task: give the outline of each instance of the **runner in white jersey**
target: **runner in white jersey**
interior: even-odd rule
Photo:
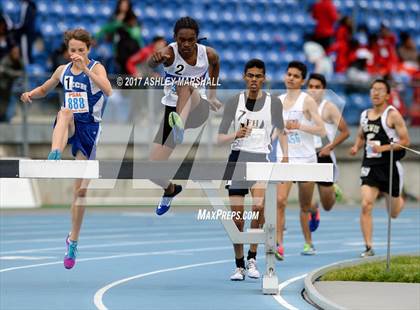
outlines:
[[[178,19],[174,27],[174,38],[176,42],[154,53],[149,61],[149,66],[154,67],[163,64],[166,73],[164,95],[162,102],[165,106],[165,113],[152,147],[150,160],[167,160],[177,144],[183,143],[184,129],[200,127],[208,119],[209,107],[216,111],[221,105],[216,96],[216,90],[219,74],[219,57],[214,49],[197,43],[199,28],[197,22],[188,16]],[[182,191],[181,185],[174,184],[167,180],[151,180],[164,189],[164,193],[156,209],[156,214],[161,215],[168,211],[173,198]],[[206,97],[205,88],[205,84],[209,84],[209,93]]]
[[[69,53],[71,62],[66,65],[59,66],[49,79],[42,85],[28,92],[22,93],[21,100],[26,103],[31,103],[32,99],[43,98],[60,83],[63,83],[64,100],[55,120],[52,138],[51,151],[47,157],[51,160],[59,160],[63,151],[67,144],[72,144],[72,155],[78,160],[95,159],[95,149],[99,138],[101,117],[105,107],[106,98],[112,94],[112,88],[105,69],[101,64],[88,58],[92,41],[89,33],[83,29],[68,30],[64,35],[64,40]],[[75,180],[73,199],[71,207],[72,221],[71,231],[66,240],[66,253],[64,259],[64,268],[71,269],[75,265],[76,259],[77,245],[85,208],[81,200],[86,195],[87,187],[89,180]]]
[[[247,87],[246,91],[239,93],[226,103],[221,124],[219,128],[218,142],[222,144],[231,143],[231,152],[229,156],[229,163],[244,162],[267,162],[271,146],[271,135],[274,130],[279,138],[283,149],[287,154],[287,141],[283,131],[284,127],[282,115],[282,106],[278,98],[262,90],[265,79],[265,63],[258,59],[252,59],[246,63],[243,77]],[[232,211],[238,216],[233,219],[240,232],[244,230],[244,198],[250,191],[253,201],[252,210],[258,213],[258,218],[251,221],[251,228],[261,228],[264,223],[264,205],[265,183],[233,180],[228,182],[227,187]],[[245,279],[245,273],[251,278],[259,278],[260,274],[256,266],[257,244],[251,244],[247,255],[247,273],[245,269],[244,248],[243,244],[234,244],[236,270],[230,278],[233,281],[241,281]],[[227,179],[231,178],[233,173],[232,169],[227,169],[225,175]],[[233,122],[234,128],[233,133],[227,133]]]
[[[307,71],[306,65],[297,61],[293,61],[288,64],[287,72],[284,79],[287,91],[286,94],[279,96],[283,106],[283,115],[288,141],[288,161],[292,163],[315,163],[317,161],[313,135],[325,136],[325,129],[322,121],[318,113],[316,102],[308,95],[300,90],[304,84]],[[300,210],[300,220],[305,242],[304,249],[302,254],[307,255],[312,255],[316,253],[312,243],[308,220],[308,215],[312,210],[312,199],[314,188],[314,182],[298,182]],[[283,236],[283,232],[285,220],[285,209],[287,204],[287,200],[292,186],[292,182],[284,182],[277,185],[277,245],[276,257],[280,260],[284,260]],[[277,161],[279,161],[285,156],[277,146]]]
[[[335,104],[324,99],[327,83],[325,77],[320,74],[314,73],[309,76],[307,85],[308,93],[316,102],[318,106],[318,112],[322,119],[327,133],[326,142],[319,136],[314,136],[315,146],[317,150],[317,159],[318,163],[334,163],[334,173],[335,183],[338,173],[336,158],[334,152],[335,148],[349,137],[349,131],[345,121]],[[332,209],[337,199],[339,199],[341,192],[337,184],[330,182],[317,182],[320,202],[326,212]],[[317,202],[313,208],[317,211],[310,214],[309,223],[310,231],[313,232],[318,228],[320,219],[320,214]],[[339,134],[335,136],[338,128]]]

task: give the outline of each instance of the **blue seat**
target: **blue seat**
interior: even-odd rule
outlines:
[[[235,44],[236,43],[240,43],[238,42],[242,41],[242,36],[241,32],[237,31],[238,30],[234,30],[229,33],[229,38],[231,42]]]
[[[351,105],[357,107],[358,110],[364,110],[368,108],[370,108],[371,104],[370,103],[370,99],[368,95],[357,94],[353,94],[349,96],[349,100]]]
[[[369,7],[369,2],[366,0],[360,0],[361,1],[358,1],[357,5],[359,6],[357,7],[363,10],[367,10]]]
[[[386,11],[390,12],[394,11],[395,7],[395,3],[392,1],[385,1],[382,6],[382,9]]]
[[[397,30],[401,30],[405,28],[404,25],[405,27],[405,21],[402,19],[398,17],[395,17],[392,21],[392,25],[393,29]]]
[[[15,13],[19,12],[20,9],[19,8],[18,2],[9,0],[6,0],[3,4],[2,6],[4,11],[8,14],[10,15]]]
[[[48,22],[45,22],[41,24],[41,32],[43,36],[50,37],[56,35],[58,30],[56,26],[56,25],[53,24]]]
[[[373,16],[369,16],[369,18],[367,20],[367,24],[368,28],[372,31],[378,30],[381,22],[378,18]]]
[[[377,12],[381,11],[384,4],[383,1],[373,0],[375,1],[369,1],[368,4],[368,10],[370,11]]]
[[[278,15],[278,22],[284,25],[290,25],[292,23],[292,19],[290,14],[286,13],[282,13],[282,15],[281,13],[279,17]]]
[[[416,21],[416,19],[414,19],[410,17],[410,18],[405,19],[405,23],[407,28],[409,29],[407,30],[414,30],[414,31],[418,29],[417,25],[419,24]]]
[[[270,25],[274,25],[278,24],[278,19],[277,15],[270,11],[271,12],[268,12],[265,16],[265,22]]]
[[[407,4],[403,1],[398,1],[395,5],[398,12],[402,13],[406,13],[404,12],[408,11],[408,9]]]
[[[104,3],[99,6],[95,7],[94,5],[94,10],[92,14],[96,14],[108,17],[110,18],[114,11],[114,7],[106,3]]]
[[[242,50],[238,52],[237,59],[244,63],[248,61],[250,58],[251,60],[251,56],[250,52],[249,52],[245,50]]]
[[[153,7],[147,7],[144,12],[144,18],[156,19],[158,18],[158,14],[157,10]]]
[[[420,11],[420,5],[417,0],[416,0],[412,2],[407,6],[409,6],[409,10],[413,13],[418,14]]]
[[[236,57],[234,52],[230,50],[225,50],[223,51],[222,51],[220,55],[221,55],[221,59],[224,61],[226,61],[230,63],[230,62],[234,62]]]

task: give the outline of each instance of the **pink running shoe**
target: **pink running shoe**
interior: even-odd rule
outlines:
[[[70,240],[70,236],[69,234],[66,238],[66,252],[64,258],[64,266],[66,269],[70,269],[73,268],[76,262],[77,245],[77,241],[74,241]]]
[[[275,253],[275,257],[280,261],[283,261],[284,259],[284,250],[283,246],[278,245]]]

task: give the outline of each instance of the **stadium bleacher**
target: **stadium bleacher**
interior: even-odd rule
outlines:
[[[310,14],[309,7],[315,0],[273,0],[245,1],[223,0],[187,1],[183,0],[146,1],[133,1],[134,10],[142,24],[144,41],[148,44],[155,35],[162,35],[170,40],[172,36],[172,26],[180,16],[190,15],[199,21],[202,33],[200,37],[207,37],[206,43],[217,49],[221,58],[221,77],[224,81],[234,83],[241,80],[243,64],[251,57],[263,58],[267,64],[267,75],[271,85],[281,85],[282,74],[288,62],[294,59],[304,61],[305,57],[303,51],[304,35],[312,32],[315,24]],[[38,32],[42,35],[46,47],[43,54],[37,54],[32,68],[27,68],[30,73],[53,70],[45,65],[47,57],[61,44],[63,32],[68,28],[83,27],[94,33],[110,19],[116,5],[116,0],[90,0],[81,2],[73,0],[36,0],[38,12],[37,23]],[[417,46],[420,47],[420,31],[416,23],[420,18],[420,3],[416,0],[358,0],[335,0],[335,4],[341,15],[351,15],[357,24],[366,24],[371,31],[376,31],[385,19],[395,33],[405,30],[411,34]],[[366,101],[366,96],[356,94],[345,98],[352,104],[344,110],[350,124],[356,117],[349,114],[358,114]],[[19,3],[14,0],[3,0],[3,9],[15,22],[19,19]],[[106,64],[112,56],[111,47],[98,45],[94,52],[96,57]],[[330,84],[332,89],[342,94],[340,85]],[[338,76],[330,80],[338,81],[343,78]]]

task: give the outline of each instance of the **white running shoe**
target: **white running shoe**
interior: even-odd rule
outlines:
[[[230,280],[233,281],[241,281],[245,280],[245,272],[244,268],[236,268],[234,274],[231,275]]]
[[[252,258],[247,261],[247,273],[248,277],[255,279],[261,278],[260,277],[260,273],[257,268],[256,260]]]

